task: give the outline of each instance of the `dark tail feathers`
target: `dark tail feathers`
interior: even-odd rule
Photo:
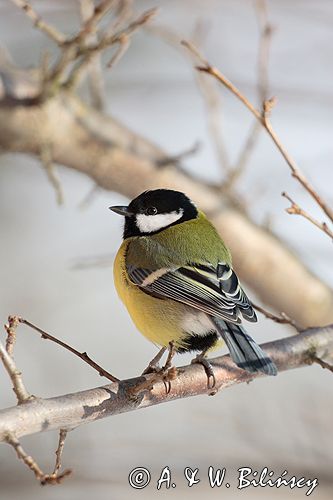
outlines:
[[[215,317],[216,318],[211,318],[216,328],[226,343],[230,353],[231,357],[238,367],[239,367],[250,372],[255,372],[260,371],[268,375],[277,375],[277,369],[274,363],[265,353],[260,347],[245,331],[240,325],[227,322]]]

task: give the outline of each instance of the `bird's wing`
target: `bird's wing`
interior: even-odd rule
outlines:
[[[256,315],[248,298],[242,289],[235,273],[227,263],[220,263],[216,266],[205,264],[193,264],[172,268],[168,267],[156,270],[146,269],[127,264],[127,272],[130,280],[145,292],[154,296],[171,299],[191,306],[213,316],[235,323],[241,323],[240,312],[245,319],[253,322],[257,321]]]

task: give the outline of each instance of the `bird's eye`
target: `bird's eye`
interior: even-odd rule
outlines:
[[[148,207],[146,210],[146,214],[149,215],[155,215],[157,212],[157,208],[155,207]]]

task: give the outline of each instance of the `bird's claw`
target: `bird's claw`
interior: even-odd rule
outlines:
[[[147,367],[142,374],[143,376],[149,374],[153,373],[155,375],[151,381],[151,389],[154,383],[161,380],[164,384],[166,392],[166,394],[169,394],[171,390],[171,381],[176,377],[177,373],[177,369],[172,366],[172,360],[175,353],[175,350],[173,342],[169,342],[169,350],[167,359],[163,367],[159,367],[158,363],[166,350],[165,346],[160,350],[156,356],[151,360]]]
[[[212,391],[208,394],[210,395],[214,395],[217,393],[217,389],[213,391],[216,385],[216,379],[214,374],[212,365],[208,359],[201,355],[199,355],[191,361],[191,364],[201,364],[204,368],[207,378],[207,388]]]

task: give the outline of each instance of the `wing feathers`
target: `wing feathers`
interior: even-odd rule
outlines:
[[[234,323],[241,323],[240,314],[249,321],[257,321],[256,316],[249,300],[240,286],[236,275],[229,265],[221,262],[216,268],[208,264],[192,264],[174,269],[168,268],[162,268],[154,271],[129,265],[127,265],[127,272],[132,282],[139,286],[147,293],[170,299],[187,304],[208,314],[213,315]]]

